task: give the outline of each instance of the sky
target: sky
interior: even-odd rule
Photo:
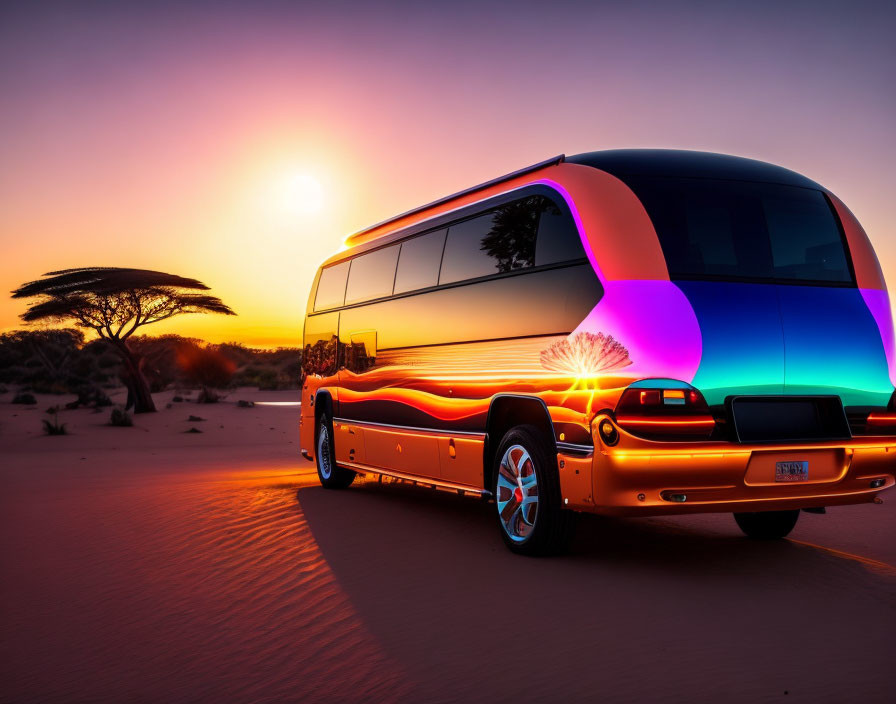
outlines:
[[[614,148],[679,148],[729,153],[776,163],[805,174],[836,192],[864,224],[892,290],[896,293],[896,206],[891,175],[896,149],[896,5],[876,2],[564,2],[455,2],[446,3],[240,3],[4,2],[0,10],[0,290],[8,291],[49,271],[80,266],[126,266],[160,270],[200,279],[236,311],[237,317],[186,315],[143,330],[264,346],[298,346],[309,287],[318,264],[340,248],[345,236],[396,213],[554,155]],[[14,329],[26,303],[0,296],[0,331]]]

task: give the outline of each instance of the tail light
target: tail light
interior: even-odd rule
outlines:
[[[710,437],[715,428],[715,421],[703,396],[697,389],[686,387],[669,388],[641,386],[631,386],[624,391],[617,405],[616,412],[616,421],[619,426],[632,434],[644,437],[670,439],[677,437],[689,439]]]
[[[866,421],[867,432],[871,434],[892,434],[896,433],[896,413],[889,411],[887,412],[873,412],[868,414]]]
[[[883,434],[887,435],[896,434],[896,390],[894,390],[885,411],[873,411],[868,414],[865,420],[864,429],[867,434]]]

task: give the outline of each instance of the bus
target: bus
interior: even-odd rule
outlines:
[[[576,511],[624,516],[676,515],[697,512],[731,512],[743,533],[757,539],[782,538],[792,530],[802,510],[822,513],[827,506],[872,502],[895,482],[896,412],[893,323],[883,274],[865,231],[838,196],[800,174],[768,163],[720,154],[670,150],[612,150],[552,158],[391,218],[348,237],[345,249],[321,264],[311,288],[304,325],[300,436],[302,456],[314,461],[323,487],[344,490],[358,474],[387,476],[482,497],[492,503],[498,531],[509,550],[530,556],[562,552],[572,533]]]

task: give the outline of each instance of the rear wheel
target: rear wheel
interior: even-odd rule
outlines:
[[[734,518],[741,530],[750,538],[763,540],[784,538],[793,530],[799,517],[799,510],[790,510],[786,511],[777,511],[746,513],[735,513]]]
[[[538,429],[532,426],[519,426],[507,432],[501,442],[497,451],[493,486],[497,519],[502,537],[508,548],[515,553],[529,555],[547,555],[561,553],[567,546],[572,534],[574,515],[562,508],[559,483],[553,453]]]
[[[323,414],[319,417],[316,433],[316,451],[315,458],[319,480],[324,488],[333,489],[343,489],[351,485],[356,475],[351,471],[336,465],[333,441],[333,432],[332,421],[327,414]]]

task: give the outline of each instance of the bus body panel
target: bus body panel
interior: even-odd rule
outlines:
[[[605,170],[582,156],[576,163],[559,163],[498,183],[367,231],[349,240],[350,249],[325,261],[325,267],[398,242],[490,203],[492,199],[546,187],[567,205],[588,262],[527,270],[315,312],[313,286],[306,317],[301,443],[305,456],[314,456],[315,395],[326,393],[332,401],[338,461],[358,471],[379,469],[461,488],[490,490],[490,466],[484,466],[488,444],[499,442],[487,425],[491,403],[501,394],[538,398],[546,406],[558,453],[558,473],[566,506],[580,510],[638,514],[834,505],[869,500],[893,483],[896,424],[876,435],[870,427],[871,415],[889,413],[894,379],[893,323],[884,280],[866,233],[835,195],[791,172],[772,172],[790,187],[821,190],[830,201],[842,231],[855,283],[829,286],[755,281],[688,280],[672,276],[654,222],[615,156]],[[855,426],[852,439],[766,445],[739,442],[729,434],[690,441],[654,439],[619,426],[614,412],[627,387],[652,379],[699,390],[719,422],[732,396],[838,396],[845,410],[869,414],[869,427]],[[768,481],[769,466],[811,455],[813,480],[795,487]],[[736,183],[739,163],[708,159],[707,174],[717,167]],[[618,442],[608,445],[596,430],[605,418],[619,433]],[[667,494],[686,491],[688,503],[670,503]],[[752,163],[743,168],[762,175]]]

